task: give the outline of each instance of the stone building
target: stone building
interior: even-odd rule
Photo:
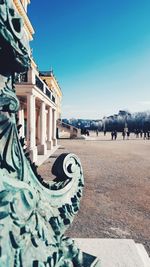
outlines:
[[[55,96],[55,100],[57,113],[57,120],[60,120],[61,118],[61,106],[62,96],[62,92],[58,82],[55,76],[54,75],[52,70],[50,71],[40,71],[39,76],[40,74],[40,77],[48,86],[51,90]]]
[[[62,95],[59,87],[55,78],[51,73],[51,86],[48,86],[48,83],[43,81],[43,80],[39,75],[36,64],[31,55],[31,68],[25,73],[16,76],[16,92],[18,97],[20,101],[20,109],[18,113],[19,124],[23,125],[20,130],[20,136],[25,137],[27,148],[29,149],[31,160],[36,163],[38,159],[38,155],[44,155],[49,154],[49,150],[57,146],[56,131],[56,126],[57,118],[60,117],[60,110],[61,106],[60,104],[61,100],[58,96]],[[34,30],[31,24],[27,15],[27,7],[31,0],[13,0],[16,9],[23,18],[24,26],[24,34],[23,38],[31,41],[33,38]]]

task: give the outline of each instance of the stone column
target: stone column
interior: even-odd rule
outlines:
[[[34,162],[38,161],[37,160],[37,155],[36,138],[36,119],[35,102],[35,96],[32,94],[28,94],[27,97],[27,145],[29,149],[30,153],[31,160]]]
[[[24,115],[24,110],[23,108],[21,114],[22,112],[22,137],[25,137],[25,131],[24,126],[25,128]]]
[[[38,142],[38,146],[40,143],[40,114],[38,114],[37,125],[37,134]]]
[[[48,149],[52,149],[53,144],[52,139],[52,129],[53,125],[52,116],[52,108],[50,105],[48,108],[48,115],[47,116],[48,120],[48,124],[47,127],[48,125],[47,138],[47,147]]]
[[[46,118],[45,103],[44,101],[41,102],[40,115],[40,145],[38,145],[38,154],[42,155],[46,155],[47,151],[46,140]]]
[[[21,125],[22,125],[22,126],[19,131],[20,132],[19,136],[22,137],[24,137],[24,111],[21,107],[18,112],[18,117],[19,121],[18,124]]]
[[[57,145],[56,132],[56,110],[53,109],[53,135],[52,133],[53,145],[56,146]]]
[[[19,121],[19,125],[22,125],[21,129],[20,127],[20,132],[19,136],[22,137],[26,136],[25,135],[24,130],[24,109],[22,108],[20,108],[18,112]]]
[[[28,82],[34,84],[35,84],[35,74],[32,68],[31,67],[28,71]]]

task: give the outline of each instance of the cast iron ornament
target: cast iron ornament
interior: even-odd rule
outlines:
[[[86,255],[80,251],[73,240],[64,236],[64,232],[72,222],[75,215],[78,212],[80,199],[82,195],[83,183],[83,173],[80,161],[76,155],[72,154],[62,154],[55,162],[53,166],[52,171],[56,178],[47,184],[43,180],[37,173],[35,164],[31,163],[28,153],[23,148],[23,140],[19,140],[16,122],[16,114],[19,108],[19,102],[15,94],[14,81],[14,75],[28,70],[30,66],[30,51],[29,46],[24,37],[23,23],[21,18],[15,10],[11,0],[0,0],[0,267],[80,267],[97,266],[87,263],[85,266],[83,258]]]

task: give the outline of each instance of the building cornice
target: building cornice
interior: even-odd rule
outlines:
[[[56,79],[52,74],[51,78],[52,77],[56,87],[55,89],[57,89],[58,94],[61,98],[62,96],[62,92]]]
[[[45,79],[49,80],[50,85],[49,83],[49,85],[51,89],[56,91],[57,95],[61,98],[62,96],[62,92],[58,82],[54,75],[51,73],[52,74],[48,74],[44,75],[43,73],[45,73],[41,71],[40,73],[40,77],[44,80]],[[54,87],[53,85],[54,83]],[[52,84],[52,88],[51,86]],[[45,72],[46,74],[46,71]]]
[[[32,37],[32,35],[35,33],[30,21],[20,1],[18,0],[13,0],[13,2],[18,12],[22,17],[24,21],[26,27],[29,33],[30,40],[34,39]],[[29,3],[31,2],[29,1],[28,1]]]
[[[31,67],[35,70],[37,74],[39,73],[37,69],[37,66],[33,58],[31,58]]]

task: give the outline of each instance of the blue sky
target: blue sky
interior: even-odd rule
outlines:
[[[63,92],[62,117],[71,118],[85,118],[96,119],[101,118],[105,115],[110,115],[117,112],[120,109],[126,109],[132,112],[146,110],[150,110],[150,0],[46,0],[40,1],[32,0],[28,8],[28,13],[35,31],[34,41],[30,42],[33,49],[33,55],[37,63],[40,70],[48,70],[52,67],[61,87]]]

